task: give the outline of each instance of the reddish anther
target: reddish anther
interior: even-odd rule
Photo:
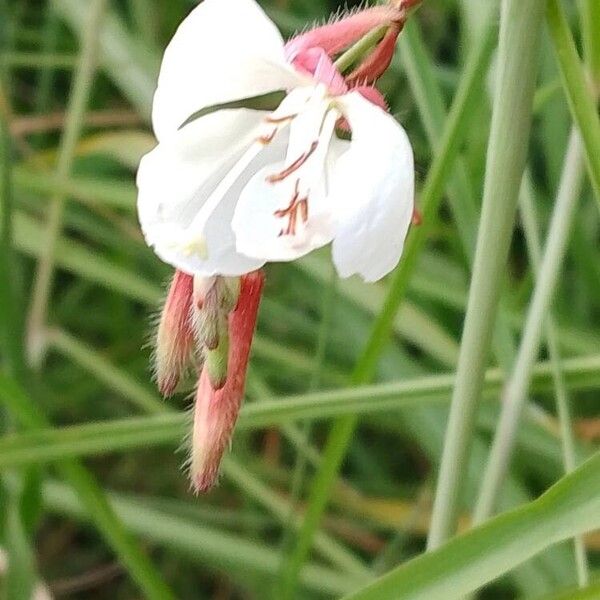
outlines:
[[[273,213],[276,218],[288,218],[288,223],[286,227],[280,231],[279,236],[288,235],[295,235],[299,214],[303,223],[306,223],[308,219],[308,197],[300,197],[298,180],[296,183],[294,194],[289,204],[286,208],[278,210]]]
[[[314,141],[309,148],[309,150],[305,152],[290,164],[290,165],[280,172],[267,176],[266,181],[270,183],[275,183],[283,180],[302,166],[314,152],[318,145],[318,141]]]
[[[421,225],[423,220],[421,212],[415,207],[413,211],[411,222],[412,226],[419,226]]]

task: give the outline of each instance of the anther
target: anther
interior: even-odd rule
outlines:
[[[300,198],[299,187],[299,183],[297,180],[296,182],[294,194],[289,204],[286,208],[277,210],[273,214],[278,218],[288,218],[288,223],[286,227],[280,231],[279,236],[280,237],[284,235],[295,235],[296,231],[296,226],[298,218],[298,212],[303,223],[306,223],[308,219],[308,196]]]
[[[308,151],[304,153],[283,170],[279,173],[273,174],[266,177],[266,181],[270,183],[275,183],[283,180],[302,166],[315,151],[318,145],[318,141],[313,141]]]

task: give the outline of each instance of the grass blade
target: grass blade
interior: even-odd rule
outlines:
[[[406,600],[446,600],[450,589],[454,597],[461,597],[488,583],[529,558],[564,539],[592,530],[600,526],[600,453],[597,453],[574,472],[566,476],[535,501],[503,514],[472,530],[448,542],[436,550],[412,560],[387,574],[358,593],[347,596],[347,600],[391,600],[399,598]]]
[[[547,243],[537,282],[530,305],[521,343],[513,370],[503,393],[503,407],[490,452],[489,462],[483,478],[479,496],[475,511],[475,522],[480,523],[494,512],[494,503],[507,471],[513,449],[521,412],[526,396],[530,378],[531,368],[538,354],[543,328],[552,299],[566,250],[583,180],[583,157],[580,139],[577,132],[573,132],[568,146],[563,174],[560,185],[547,238]]]
[[[529,137],[539,35],[544,3],[540,0],[507,0],[502,6],[500,33],[498,74],[489,140],[482,212],[469,299],[461,343],[461,349],[434,505],[428,547],[433,550],[455,531],[461,483],[467,463],[496,312],[514,222],[519,186],[524,166]]]
[[[367,382],[373,377],[379,356],[388,342],[396,313],[406,293],[409,280],[416,266],[418,257],[426,241],[442,199],[447,180],[459,151],[470,113],[470,108],[488,57],[488,45],[478,46],[473,58],[469,62],[470,68],[461,79],[440,144],[421,194],[420,202],[423,224],[410,232],[401,261],[392,277],[386,299],[375,321],[369,339],[353,373],[353,381],[357,383]],[[282,599],[292,595],[297,574],[311,547],[312,539],[326,505],[331,489],[341,465],[357,423],[356,416],[349,416],[339,420],[333,425],[324,450],[322,463],[313,480],[305,520],[296,545],[288,560],[287,568],[282,580]]]
[[[137,546],[114,513],[102,491],[90,473],[75,460],[67,460],[58,464],[64,477],[70,481],[86,511],[98,529],[112,546],[134,579],[149,599],[163,600],[175,597],[160,577],[146,557]],[[0,388],[5,402],[10,401],[9,407],[14,418],[26,429],[37,430],[47,428],[48,424],[42,414],[38,412],[20,388],[10,380],[0,376]]]
[[[564,88],[574,121],[577,125],[582,138],[589,175],[597,202],[600,207],[600,121],[594,97],[587,83],[585,74],[561,4],[558,0],[548,0],[547,7],[547,21],[557,57]]]

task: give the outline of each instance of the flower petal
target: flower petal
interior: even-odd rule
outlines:
[[[287,218],[275,216],[277,212],[289,206],[295,194],[294,186],[296,180],[288,179],[276,185],[267,182],[267,176],[284,168],[285,163],[281,161],[264,168],[254,175],[243,191],[233,217],[232,226],[235,234],[237,250],[245,255],[255,257],[265,261],[290,261],[300,257],[330,242],[332,238],[332,228],[328,211],[324,210],[325,206],[325,192],[322,180],[317,188],[313,189],[308,200],[308,220],[303,224],[300,213],[295,217],[297,221],[296,230],[292,236],[283,233],[288,223]]]
[[[332,241],[332,223],[329,208],[326,202],[326,162],[329,145],[338,115],[337,111],[329,110],[329,101],[319,96],[317,89],[315,97],[293,121],[290,127],[289,140],[285,161],[272,164],[258,172],[249,182],[242,192],[233,220],[237,249],[246,255],[273,261],[284,261],[293,260]]]
[[[160,144],[142,159],[138,173],[138,214],[147,243],[154,248],[161,259],[187,273],[208,276],[215,274],[238,275],[258,268],[263,262],[240,255],[235,249],[235,242],[231,226],[231,220],[240,192],[251,176],[258,168],[274,160],[284,152],[284,146],[274,142],[261,153],[249,168],[248,173],[232,180],[230,188],[205,221],[201,231],[190,231],[190,227],[213,192],[236,164],[252,143],[264,115],[258,112],[240,109],[215,112],[195,121]],[[193,239],[202,240],[202,248],[185,247],[184,241]]]
[[[293,87],[301,79],[286,62],[284,56],[283,41],[277,29],[254,0],[205,0],[196,7],[180,25],[165,51],[155,94],[152,115],[155,134],[159,140],[179,128],[190,115],[203,108]]]
[[[352,140],[348,150],[335,163],[331,177],[331,192],[330,199],[336,219],[336,231],[332,249],[334,262],[340,276],[346,277],[359,273],[365,281],[376,281],[392,270],[400,259],[405,238],[412,218],[414,198],[414,168],[412,148],[404,130],[391,115],[371,103],[357,92],[338,98],[341,109],[352,128]]]

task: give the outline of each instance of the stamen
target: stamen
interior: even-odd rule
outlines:
[[[278,218],[288,218],[288,223],[286,227],[280,231],[279,236],[280,237],[284,235],[295,235],[296,231],[296,227],[299,211],[302,223],[306,223],[308,219],[308,195],[304,197],[300,198],[299,187],[299,182],[297,179],[295,186],[294,194],[289,204],[286,208],[277,210],[273,214]]]
[[[258,142],[264,145],[268,145],[274,138],[277,132],[277,128],[276,128],[272,130],[272,132],[266,135],[263,135],[257,138],[257,142]]]
[[[315,151],[318,145],[318,141],[313,141],[308,151],[304,153],[281,172],[266,177],[266,181],[270,183],[275,183],[283,180],[302,166]]]
[[[298,116],[298,113],[292,113],[292,114],[279,117],[275,117],[271,115],[267,116],[265,119],[266,122],[272,124],[281,124],[292,120]]]

